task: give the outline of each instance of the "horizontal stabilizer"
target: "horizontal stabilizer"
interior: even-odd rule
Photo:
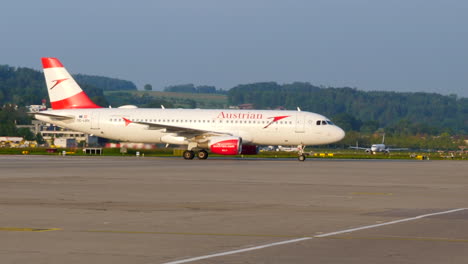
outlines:
[[[48,113],[34,112],[29,112],[28,114],[32,115],[36,115],[49,117],[53,119],[60,120],[68,120],[76,118],[74,117],[76,116],[62,115],[52,114]]]

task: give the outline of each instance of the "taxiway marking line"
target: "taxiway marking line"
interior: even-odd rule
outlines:
[[[170,235],[178,235],[201,236],[228,236],[251,237],[268,237],[289,238],[295,238],[298,236],[286,235],[279,235],[257,234],[245,234],[223,233],[201,233],[179,232],[162,232],[140,231],[129,231],[109,230],[87,230],[82,232],[104,233],[130,234],[147,234]]]
[[[303,237],[305,238],[301,238],[283,241],[268,244],[247,248],[230,251],[224,252],[208,255],[202,256],[186,259],[175,261],[167,262],[163,264],[175,264],[191,262],[215,257],[229,255],[239,253],[256,250],[270,247],[280,245],[299,242],[301,241],[308,240],[312,239],[314,237]]]
[[[365,226],[354,228],[338,231],[319,235],[313,236],[318,238],[331,236],[340,234],[353,232],[361,230],[374,228],[389,225],[405,222],[412,221],[432,216],[440,215],[444,214],[448,214],[460,211],[467,210],[468,208],[458,208],[460,209],[455,209],[446,211],[427,214],[414,217],[406,218],[392,221],[383,223]]]
[[[381,195],[390,196],[394,194],[392,193],[383,193],[373,192],[375,193],[371,192],[352,192],[351,195]]]
[[[459,208],[456,209],[417,216],[416,217],[406,218],[402,219],[379,224],[364,226],[356,228],[347,229],[339,231],[313,236],[300,238],[289,240],[271,243],[247,248],[223,252],[207,255],[173,261],[162,263],[165,264],[178,264],[191,262],[211,258],[235,254],[245,252],[257,250],[285,244],[295,243],[316,238],[320,238],[332,236],[340,234],[353,232],[361,230],[375,228],[383,226],[389,225],[416,220],[432,216],[440,215],[444,214],[448,214],[460,211],[467,210],[468,208]]]
[[[40,232],[55,231],[62,230],[59,228],[50,228],[46,229],[38,228],[28,228],[10,227],[0,227],[0,231],[11,231],[28,232]]]
[[[468,239],[445,238],[429,237],[410,237],[392,236],[370,237],[352,237],[354,236],[347,237],[331,236],[333,237],[328,237],[323,239],[329,239],[350,240],[390,240],[411,241],[420,241],[441,242],[449,242],[464,243],[468,243]]]

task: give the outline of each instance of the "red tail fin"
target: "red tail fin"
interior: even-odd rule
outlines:
[[[59,109],[88,108],[101,108],[101,107],[93,103],[90,99],[64,67],[60,61],[56,58],[42,58],[42,61],[46,83],[52,107],[54,110]]]

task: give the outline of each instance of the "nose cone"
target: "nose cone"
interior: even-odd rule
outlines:
[[[336,142],[341,141],[345,136],[345,134],[344,130],[337,126],[336,127],[335,133],[334,133],[336,138]]]

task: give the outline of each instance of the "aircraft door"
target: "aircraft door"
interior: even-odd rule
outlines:
[[[99,130],[100,128],[100,123],[99,118],[100,116],[98,111],[93,111],[91,115],[91,129]]]
[[[305,131],[305,114],[301,112],[297,112],[296,116],[295,125],[295,132],[298,133],[304,133]]]

